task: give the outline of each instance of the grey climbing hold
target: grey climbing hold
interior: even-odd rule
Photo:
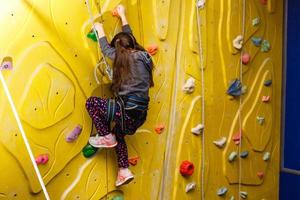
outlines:
[[[195,189],[196,187],[196,183],[194,182],[190,182],[192,183],[188,183],[186,186],[185,191],[187,193]]]
[[[214,141],[213,142],[217,147],[222,148],[223,148],[226,143],[227,139],[226,137],[222,137],[221,139]]]
[[[233,41],[233,44],[234,48],[238,49],[238,50],[242,49],[243,43],[243,36],[242,35],[238,35]]]
[[[187,93],[189,94],[194,92],[195,84],[195,79],[191,77],[191,78],[188,79],[184,85],[182,90],[186,93]]]
[[[245,151],[241,152],[240,156],[241,158],[245,158],[248,157],[249,153],[249,151]]]
[[[205,1],[207,0],[198,0],[196,4],[197,7],[200,8],[204,8],[205,4]]]
[[[235,152],[231,152],[228,158],[229,163],[230,162],[233,162],[236,158],[238,154],[236,153],[238,152],[233,151]]]
[[[223,196],[227,193],[228,189],[225,187],[220,187],[222,188],[218,189],[217,194],[219,196]]]
[[[260,46],[262,42],[262,38],[260,37],[252,37],[251,40],[255,46],[259,47]]]
[[[269,51],[271,47],[270,43],[266,40],[263,40],[261,44],[261,52],[268,52]]]
[[[204,125],[202,124],[198,124],[197,126],[191,129],[191,132],[196,135],[199,135],[203,133],[204,129]]]
[[[253,19],[252,20],[252,26],[256,26],[260,24],[260,19],[261,18],[257,17]]]
[[[265,154],[264,152],[263,159],[264,161],[268,161],[269,160],[271,156],[270,152],[266,152]]]
[[[240,197],[244,199],[246,199],[248,195],[248,193],[244,191],[241,191],[240,193]]]
[[[227,90],[227,94],[231,96],[236,97],[240,96],[242,93],[242,85],[240,80],[238,79],[233,80],[230,84],[228,89]]]
[[[261,116],[257,116],[257,122],[261,125],[263,125],[265,121],[265,118]]]
[[[265,80],[264,82],[264,86],[268,87],[272,85],[272,80]]]

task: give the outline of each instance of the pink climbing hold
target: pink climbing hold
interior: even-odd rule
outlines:
[[[0,67],[0,71],[5,70],[12,70],[13,69],[12,58],[10,57],[5,57],[2,62]]]
[[[266,103],[270,101],[270,96],[263,96],[262,98],[262,102],[265,102]]]
[[[250,54],[246,53],[245,52],[242,56],[242,62],[245,66],[246,65],[250,62]]]
[[[264,172],[258,172],[257,175],[260,179],[263,179],[264,175]]]
[[[69,133],[65,140],[67,141],[65,142],[72,142],[76,140],[78,138],[82,131],[82,127],[79,125],[77,125],[73,130],[73,131]]]
[[[146,48],[146,49],[148,53],[152,56],[156,54],[159,48],[158,45],[154,44],[150,45]]]
[[[240,144],[241,139],[242,135],[242,131],[241,130],[239,131],[234,135],[232,139],[233,139],[233,140],[236,145]]]
[[[267,0],[260,0],[261,4],[266,5],[267,4]]]
[[[38,165],[42,164],[42,165],[46,164],[49,160],[49,156],[46,154],[42,154],[40,155],[36,158],[36,162]]]

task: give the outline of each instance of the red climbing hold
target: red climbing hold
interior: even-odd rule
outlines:
[[[265,102],[266,103],[270,101],[270,96],[263,96],[262,98],[262,102]]]
[[[241,130],[235,134],[232,139],[233,139],[233,140],[236,145],[240,144],[241,139],[242,135],[242,131]]]
[[[260,0],[261,4],[266,5],[267,4],[267,0]]]
[[[41,164],[43,165],[47,163],[49,159],[49,156],[46,154],[42,154],[40,155],[36,158],[36,162],[38,165]]]
[[[132,157],[128,159],[129,163],[133,166],[135,166],[137,163],[139,159],[139,158],[137,155],[136,157]]]
[[[257,175],[260,179],[263,179],[264,175],[264,172],[258,172]]]
[[[157,134],[161,134],[165,128],[166,127],[162,124],[160,124],[155,127],[155,131]]]
[[[183,161],[180,166],[180,172],[182,176],[191,176],[193,174],[194,170],[194,164],[192,162],[188,161]]]
[[[146,48],[148,53],[152,56],[156,54],[159,48],[158,45],[154,44],[153,44],[151,45],[150,45]]]
[[[119,16],[117,9],[116,8],[112,11],[112,15],[116,17],[120,17]]]
[[[245,66],[246,65],[250,62],[250,54],[246,53],[245,52],[242,56],[242,62]]]

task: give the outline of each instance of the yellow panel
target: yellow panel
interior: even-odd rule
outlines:
[[[110,40],[121,29],[119,20],[111,15],[111,10],[120,3],[126,5],[128,20],[138,41],[144,46],[155,44],[159,45],[159,51],[153,58],[155,62],[155,87],[150,90],[150,108],[147,122],[133,135],[126,138],[130,157],[139,156],[138,165],[130,166],[136,177],[131,184],[118,188],[114,186],[117,173],[115,150],[101,150],[93,158],[85,159],[80,151],[86,144],[91,131],[91,121],[85,109],[85,101],[90,95],[111,96],[108,77],[103,76],[104,65],[100,66],[101,70],[96,70],[100,84],[96,82],[94,75],[95,69],[100,56],[97,44],[85,36],[91,30],[90,17],[84,0],[71,1],[63,0],[1,0],[0,5],[1,28],[0,37],[0,60],[9,55],[13,60],[13,70],[5,70],[3,73],[21,118],[26,133],[35,156],[42,154],[49,154],[49,163],[38,166],[52,199],[110,199],[117,195],[123,195],[125,199],[165,200],[186,199],[200,199],[203,191],[207,200],[228,199],[233,195],[238,200],[239,178],[241,182],[241,190],[248,192],[248,200],[278,199],[280,137],[281,81],[283,1],[269,0],[266,6],[257,1],[246,1],[244,50],[251,55],[251,63],[242,66],[243,84],[247,86],[247,91],[241,98],[241,120],[239,120],[239,99],[229,99],[226,92],[231,80],[240,77],[240,52],[233,47],[232,40],[238,35],[242,34],[243,0],[208,0],[204,8],[199,11],[204,59],[204,82],[205,96],[201,95],[202,86],[197,25],[195,0],[89,0],[96,21],[100,19],[99,10],[103,12],[104,27]],[[0,199],[43,199],[43,194],[3,90],[0,85],[0,155],[2,159],[0,167]],[[239,157],[231,163],[227,162],[231,151],[239,151],[239,147],[234,143],[232,138],[242,127],[242,140],[241,151],[248,150],[250,155],[244,159]],[[179,166],[183,160],[193,161],[195,168],[194,174],[189,177],[182,177],[179,172]],[[270,41],[271,51],[264,53],[250,41],[254,35]],[[65,138],[78,124],[84,128],[78,139],[72,143],[66,143]],[[194,136],[190,130],[202,121],[201,114],[205,110],[205,135]],[[182,88],[186,80],[192,76],[195,80],[195,91],[191,94],[183,93]],[[212,142],[226,136],[227,142],[224,148],[218,148]],[[225,198],[218,197],[216,191],[223,186],[229,188]],[[191,182],[196,182],[196,189],[185,194],[185,186]],[[154,127],[162,123],[166,127],[162,134],[155,134]],[[269,103],[262,103],[261,98],[268,95],[272,98]],[[269,161],[263,161],[263,155],[267,152],[272,153]],[[263,85],[266,79],[272,79],[273,83],[269,88]],[[263,116],[266,120],[261,126],[257,121],[257,116]],[[260,17],[260,24],[254,27],[251,20]],[[205,165],[203,186],[201,180],[203,161]],[[257,175],[258,171],[265,174],[261,180]],[[202,99],[206,105],[203,109]]]

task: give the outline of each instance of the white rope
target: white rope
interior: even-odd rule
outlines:
[[[239,150],[239,154],[241,153],[242,143],[242,133],[243,135],[242,126],[242,95],[239,99],[239,107],[238,111],[239,115],[239,130],[241,135],[240,136]],[[242,20],[242,35],[245,42],[245,31],[246,5],[246,0],[243,0],[243,8],[242,13],[243,11]],[[241,191],[242,173],[242,162],[240,158],[239,161],[239,170],[238,191],[239,191],[238,195],[238,199],[241,200],[241,196],[240,195]],[[240,61],[240,65],[239,74],[240,81],[243,85],[243,69],[242,56],[244,49],[244,43],[241,50]]]
[[[202,86],[201,90],[202,100],[202,113],[201,111],[202,119],[202,123],[204,127],[204,129],[202,133],[202,157],[201,176],[201,199],[204,200],[205,196],[204,184],[205,168],[205,108],[204,87],[205,89],[204,72],[204,63],[203,48],[202,43],[201,24],[201,18],[199,12],[200,9],[205,7],[204,6],[205,1],[201,0],[203,1],[197,1],[196,4],[197,10],[196,8],[197,14],[196,12],[197,22],[197,26],[198,36],[199,42],[198,40],[199,54],[200,64],[201,72],[201,76]]]
[[[92,27],[93,31],[96,36],[97,41],[99,48],[98,46],[97,51],[99,54],[100,45],[98,35],[96,30],[94,26],[94,19],[91,7],[89,1],[90,0],[86,0],[86,5],[88,12],[90,16],[90,22],[92,25]],[[112,70],[108,64],[104,56],[101,51],[101,55],[103,59],[103,61],[106,67],[105,71],[107,74],[110,80],[112,80]],[[95,79],[98,84],[100,84],[100,82],[98,78],[97,77],[97,73],[95,73],[95,72],[100,65],[101,64],[97,63],[95,68],[94,73]],[[102,12],[100,7],[100,16],[102,20]],[[100,62],[100,58],[98,58],[99,60]]]
[[[2,72],[0,72],[0,76],[1,82],[3,86],[5,93],[8,99],[10,105],[13,112],[14,117],[16,121],[22,137],[24,141],[25,145],[29,155],[33,166],[36,174],[38,178],[40,184],[42,188],[44,194],[46,198],[46,200],[50,200],[50,198],[45,185],[43,181],[43,179],[41,175],[37,165],[32,151],[26,135],[24,130],[22,124],[15,106],[8,88],[4,78],[2,74]]]

